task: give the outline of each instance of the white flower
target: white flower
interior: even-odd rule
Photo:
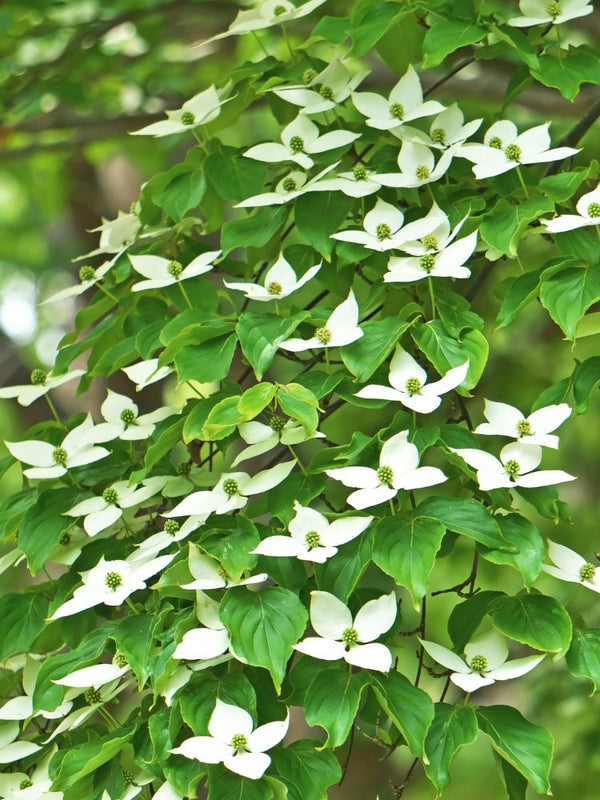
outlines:
[[[0,796],[6,800],[62,800],[63,792],[49,792],[53,781],[49,778],[48,769],[50,760],[56,752],[56,747],[52,747],[41,760],[37,762],[31,775],[21,772],[13,772],[0,774]]]
[[[16,739],[21,734],[19,721],[10,721],[0,725],[0,764],[9,764],[20,760],[26,758],[41,749],[40,745],[30,741]]]
[[[567,147],[550,149],[549,123],[537,126],[519,134],[515,124],[508,120],[499,120],[489,128],[484,137],[484,144],[468,144],[462,146],[455,154],[474,162],[473,172],[478,179],[490,177],[504,173],[523,164],[544,163],[563,159],[577,153],[578,149]]]
[[[346,146],[361,136],[349,131],[337,129],[320,135],[318,127],[304,115],[300,114],[284,128],[281,134],[281,143],[263,143],[254,146],[242,154],[247,158],[270,163],[279,163],[291,160],[307,170],[315,163],[310,156]]]
[[[455,239],[464,223],[468,218],[467,214],[452,230],[447,214],[434,202],[426,216],[410,224],[416,227],[418,222],[425,233],[417,230],[415,238],[403,242],[400,249],[412,255],[419,256],[429,253],[438,253],[445,249]]]
[[[364,532],[374,517],[341,517],[330,523],[324,515],[313,509],[301,505],[294,500],[295,515],[287,526],[291,536],[276,535],[265,538],[252,552],[258,554],[275,557],[285,557],[292,556],[304,561],[323,563],[337,553],[339,546],[352,540]]]
[[[304,17],[323,4],[326,0],[310,0],[296,7],[290,0],[261,0],[257,7],[252,9],[239,11],[236,17],[225,32],[214,36],[204,43],[210,42],[234,35],[242,35],[272,27],[278,24],[286,23]]]
[[[538,25],[559,24],[593,13],[593,5],[587,0],[537,0],[520,0],[519,7],[523,16],[508,19],[506,24],[517,27],[526,27]]]
[[[367,385],[356,394],[357,397],[372,399],[381,399],[400,402],[408,408],[420,413],[430,413],[440,406],[442,395],[464,382],[469,366],[469,360],[465,361],[462,365],[449,370],[442,379],[427,385],[427,375],[424,369],[405,351],[398,345],[390,364],[389,379],[390,387],[379,385]]]
[[[219,604],[202,591],[197,591],[197,617],[206,627],[198,628],[187,631],[173,653],[173,659],[210,661],[210,666],[220,663],[231,656],[226,655],[230,650],[231,644],[229,634],[220,619],[219,610]]]
[[[450,448],[451,451],[456,453],[477,471],[477,478],[480,488],[485,491],[500,488],[510,488],[516,486],[527,488],[545,486],[575,480],[575,477],[561,470],[548,470],[534,471],[541,461],[542,455],[542,448],[537,445],[514,442],[505,446],[501,451],[499,460],[489,453],[473,448],[458,449]]]
[[[330,64],[307,83],[303,85],[294,85],[279,87],[272,90],[277,96],[286,101],[301,107],[301,113],[308,115],[320,113],[333,109],[339,104],[345,101],[368,73],[368,70],[361,69],[353,75],[345,66],[343,60],[336,58]]]
[[[37,368],[32,371],[31,376],[31,385],[18,385],[0,388],[0,399],[17,398],[19,404],[23,406],[28,406],[52,389],[64,384],[85,374],[85,370],[76,370],[66,373],[55,375],[51,372],[49,373],[44,370]]]
[[[450,243],[446,243],[437,251],[427,252],[420,256],[391,257],[388,263],[388,271],[384,275],[384,282],[413,282],[427,278],[447,278],[464,279],[470,277],[471,271],[463,265],[471,256],[477,244],[477,231],[474,231],[466,236]]]
[[[92,256],[103,254],[118,254],[113,261],[134,242],[142,224],[135,213],[124,213],[119,211],[117,217],[111,221],[103,218],[103,224],[91,231],[100,233],[99,247],[73,260],[79,261]]]
[[[419,453],[416,446],[408,441],[408,431],[402,431],[389,439],[383,444],[377,469],[367,467],[353,466],[326,470],[327,475],[342,482],[346,486],[359,489],[348,496],[347,502],[356,509],[370,507],[392,499],[400,489],[411,490],[439,484],[448,479],[440,469],[432,467],[419,467]]]
[[[159,358],[153,358],[147,360],[141,361],[122,369],[129,379],[136,384],[136,391],[140,391],[150,385],[163,379],[173,372],[173,368],[169,366],[165,366],[159,367]]]
[[[183,589],[199,591],[260,583],[264,582],[269,576],[264,573],[236,581],[231,579],[217,561],[210,557],[201,553],[196,545],[190,543],[188,563],[190,571],[195,580],[191,583],[182,585]]]
[[[37,676],[42,665],[38,658],[27,655],[23,666],[22,681],[24,694],[10,699],[0,708],[0,721],[13,720],[25,720],[35,716],[41,716],[47,720],[59,719],[69,712],[73,704],[68,700],[62,703],[51,711],[43,710],[33,713],[33,697]],[[6,668],[6,661],[3,666]]]
[[[331,191],[340,191],[348,196],[357,198],[367,196],[378,192],[382,185],[378,179],[378,174],[370,170],[363,163],[357,163],[351,171],[339,173],[330,178],[326,178],[321,181],[321,189]]]
[[[134,441],[146,439],[152,435],[158,422],[180,412],[178,408],[165,406],[143,415],[138,414],[139,408],[130,398],[108,389],[106,398],[102,404],[101,412],[105,422],[97,424],[90,434],[89,441],[96,443],[102,443],[119,438],[126,441]]]
[[[381,130],[390,130],[406,122],[436,114],[444,110],[444,106],[436,101],[429,101],[423,102],[423,96],[419,76],[410,64],[405,75],[399,80],[391,91],[387,99],[378,94],[370,92],[353,92],[352,97],[353,103],[360,113],[367,117],[366,125]]]
[[[98,688],[118,679],[131,670],[128,665],[120,667],[115,664],[103,663],[75,670],[71,672],[59,679],[53,679],[53,683],[71,688]]]
[[[575,215],[571,214],[560,215],[548,220],[542,220],[546,226],[546,230],[552,233],[558,233],[575,229],[587,226],[595,226],[600,225],[600,183],[595,189],[590,192],[583,195],[577,202],[576,207],[578,214]]]
[[[454,103],[438,115],[430,125],[429,135],[415,128],[406,125],[393,129],[392,133],[398,138],[423,144],[429,147],[443,150],[453,145],[462,144],[478,130],[483,120],[478,119],[464,123],[464,116],[458,105]]]
[[[298,171],[292,171],[282,178],[271,191],[252,196],[236,204],[235,208],[251,208],[284,204],[304,194],[317,191],[330,191],[330,189],[321,179],[335,168],[339,161],[326,167],[311,179],[305,173]]]
[[[596,592],[600,592],[600,574],[597,574],[598,568],[595,564],[588,562],[581,556],[572,550],[564,546],[548,540],[548,555],[555,566],[542,565],[542,569],[549,574],[557,578],[568,582],[579,583]]]
[[[70,469],[92,463],[109,455],[109,451],[102,447],[95,446],[89,443],[89,437],[94,426],[91,416],[88,414],[83,423],[70,431],[59,445],[55,446],[45,441],[27,440],[20,442],[5,442],[8,449],[15,458],[34,467],[23,471],[24,475],[29,478],[54,478],[62,476]]]
[[[79,502],[64,514],[73,517],[84,516],[83,527],[89,536],[94,536],[112,525],[122,517],[123,510],[138,505],[156,494],[160,490],[160,486],[151,478],[146,484],[138,488],[137,484],[130,487],[128,480],[115,482],[103,491],[102,495]]]
[[[217,484],[212,490],[195,492],[188,496],[165,516],[170,517],[197,515],[208,515],[212,513],[223,514],[242,508],[247,504],[249,497],[268,491],[278,485],[285,480],[294,467],[296,461],[288,461],[258,473],[252,477],[244,472],[235,472],[222,475]]]
[[[385,673],[390,670],[392,663],[392,656],[388,647],[374,641],[391,628],[395,620],[397,612],[397,602],[394,592],[365,603],[353,619],[352,615],[348,607],[332,594],[321,591],[311,591],[310,623],[318,636],[306,638],[294,646],[296,650],[308,656],[329,661],[344,659],[348,664]]]
[[[280,417],[274,414],[269,425],[261,423],[256,420],[240,424],[238,428],[241,438],[250,445],[239,453],[232,463],[234,467],[239,463],[263,454],[280,444],[288,446],[298,444],[316,438],[325,438],[323,433],[317,432],[312,435],[307,435],[306,430],[301,424],[291,420],[285,421]]]
[[[484,686],[492,685],[496,680],[501,681],[519,677],[531,671],[545,656],[531,656],[508,661],[508,649],[503,637],[494,631],[472,639],[465,647],[463,659],[447,648],[430,641],[420,640],[424,648],[434,660],[452,671],[450,677],[451,681],[465,691],[470,693]]]
[[[152,796],[152,800],[185,800],[185,798],[174,789],[172,787],[168,782],[164,782],[161,786]]]
[[[229,100],[224,100],[215,86],[211,84],[209,88],[199,93],[184,103],[180,109],[165,112],[168,119],[151,124],[131,133],[131,135],[149,135],[157,137],[161,137],[193,130],[197,126],[211,122],[219,116],[222,105]]]
[[[194,736],[183,741],[180,746],[170,751],[201,762],[211,764],[221,763],[232,772],[254,780],[261,778],[271,762],[271,758],[265,752],[278,744],[285,736],[289,723],[289,715],[282,721],[271,722],[254,729],[253,720],[249,713],[243,709],[217,699],[215,707],[208,724],[209,736]]]
[[[475,430],[475,434],[507,436],[525,444],[544,446],[557,449],[559,444],[558,436],[550,434],[557,428],[571,415],[571,408],[565,403],[551,405],[537,410],[526,417],[516,408],[505,403],[485,400],[484,413],[488,423],[482,423]]]
[[[410,223],[403,227],[404,221],[404,215],[398,208],[378,198],[373,208],[365,216],[363,222],[363,230],[346,230],[335,233],[330,237],[337,240],[360,244],[366,248],[383,252],[393,249],[401,248],[404,242],[426,235],[437,226],[437,221],[428,216]]]
[[[301,278],[297,277],[293,269],[281,252],[279,257],[271,267],[266,271],[263,281],[263,285],[258,284],[231,282],[224,281],[225,286],[235,290],[244,291],[247,298],[262,302],[266,302],[281,299],[288,296],[302,287],[316,275],[321,267],[322,262],[309,268]]]
[[[110,270],[114,264],[118,256],[104,262],[96,268],[92,266],[82,266],[79,270],[79,274],[80,282],[59,291],[42,302],[41,305],[63,300],[73,296],[77,296],[82,294],[90,288],[98,283]]]
[[[128,256],[135,270],[147,278],[147,280],[136,283],[131,287],[131,291],[136,292],[150,289],[163,288],[177,283],[181,281],[207,273],[212,269],[214,260],[223,252],[219,251],[208,251],[201,254],[194,259],[184,268],[180,262],[157,256],[150,255]]]
[[[353,293],[351,289],[347,298],[335,308],[323,326],[316,329],[315,334],[308,340],[293,338],[279,344],[280,349],[297,352],[315,348],[341,347],[355,341],[363,336],[363,332],[358,325],[359,309]]]
[[[437,163],[433,151],[425,145],[417,142],[404,141],[397,158],[399,172],[389,173],[378,173],[377,180],[384,186],[398,188],[416,188],[436,181],[446,173],[456,151],[456,146],[449,148],[443,152]]]
[[[131,556],[126,560],[105,560],[103,556],[99,563],[90,570],[81,573],[83,583],[74,591],[73,598],[60,605],[50,619],[53,620],[75,614],[101,604],[112,606],[119,606],[135,591],[146,588],[146,581],[169,564],[174,557],[173,554],[161,556],[155,559],[137,561]]]

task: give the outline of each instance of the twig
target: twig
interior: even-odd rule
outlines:
[[[567,146],[571,147],[575,147],[600,116],[600,97],[592,105],[584,115],[568,133],[557,143],[557,147]],[[552,163],[544,173],[544,177],[555,174],[559,171],[563,159]]]
[[[475,61],[475,56],[471,56],[464,59],[460,62],[444,76],[437,81],[424,91],[423,96],[426,97],[463,69]]]

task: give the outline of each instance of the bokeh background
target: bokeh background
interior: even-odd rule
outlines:
[[[64,0],[7,0],[0,9],[0,385],[27,383],[32,368],[52,365],[55,350],[85,296],[46,306],[43,299],[77,279],[79,265],[71,260],[94,247],[98,235],[89,231],[133,204],[144,181],[182,159],[190,142],[185,138],[128,137],[128,132],[159,118],[211,83],[225,80],[230,62],[260,57],[252,36],[202,45],[203,40],[227,27],[240,5],[226,0]],[[572,357],[582,360],[598,352],[600,333],[582,337],[572,347],[536,301],[527,307],[513,325],[495,331],[493,321],[499,308],[498,285],[519,270],[517,263],[498,262],[476,300],[475,310],[486,319],[491,358],[475,398],[468,405],[473,420],[480,421],[483,396],[510,402],[526,412],[541,390],[572,372]],[[530,720],[549,727],[555,737],[554,795],[557,800],[596,800],[600,795],[600,707],[587,680],[571,678],[562,664],[547,663],[518,681],[480,691],[477,702],[515,704]],[[528,507],[526,512],[542,531],[592,558],[599,549],[598,490],[600,475],[600,400],[596,391],[587,415],[570,420],[562,429],[560,454],[549,454],[548,468],[559,466],[579,477],[560,492],[570,505],[572,521],[555,525]],[[378,785],[381,799],[397,797],[411,759],[402,748],[389,757],[357,731],[354,757],[343,785],[331,791],[332,800],[374,800]],[[458,101],[468,118],[498,116],[515,64],[498,60],[475,62],[445,83],[436,98],[448,104]],[[573,103],[539,84],[523,92],[505,113],[522,126],[551,120],[554,139],[560,138],[598,97],[598,87],[584,86]],[[483,737],[457,755],[446,800],[499,800],[505,796],[491,750]],[[366,60],[373,71],[363,86],[375,89],[389,88],[419,52],[420,26],[404,24],[387,34]],[[43,399],[27,409],[0,399],[0,438],[18,439],[29,426],[49,415]],[[600,625],[600,607],[596,596],[584,589],[554,582],[551,591],[591,625]],[[459,545],[434,568],[434,589],[453,585],[469,574],[471,551]],[[272,131],[260,102],[235,128],[221,132],[224,142],[239,145]],[[563,43],[600,45],[600,19],[596,14],[562,27]],[[96,381],[90,393],[76,398],[69,383],[55,398],[64,414],[96,408],[105,388]],[[483,563],[480,572],[487,587],[514,593],[521,588],[517,572]],[[452,605],[444,595],[431,601],[429,638],[446,641],[445,623]],[[551,256],[540,237],[528,237],[519,254],[526,269],[542,264]],[[430,800],[436,794],[417,769],[402,795],[409,800]],[[600,152],[599,123],[584,137],[578,163],[590,164]],[[330,421],[329,438],[346,442],[354,422],[341,412]],[[6,470],[0,484],[0,500],[16,488],[20,477],[15,468]],[[329,0],[320,13],[347,14],[355,0]],[[424,87],[434,84],[446,70],[438,69],[422,73]],[[313,21],[302,20],[292,33],[300,42]],[[152,409],[158,399],[147,391],[138,399]],[[406,628],[417,622],[406,602]],[[436,696],[440,687],[428,677]],[[4,529],[0,510],[0,538]]]

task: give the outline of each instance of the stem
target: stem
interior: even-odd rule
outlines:
[[[255,31],[252,31],[252,35],[253,35],[260,48],[266,57],[269,57],[269,53],[266,49],[262,41],[258,35]]]
[[[191,132],[193,136],[196,140],[198,144],[201,148],[204,148],[204,143],[202,139],[196,130],[197,129],[191,128]]]
[[[527,199],[529,199],[529,193],[526,185],[519,165],[518,167],[517,165],[516,170],[517,174],[526,198]]]
[[[48,393],[43,396],[45,396],[46,400],[51,411],[57,422],[61,423],[61,426],[66,427],[60,418],[57,411],[55,406]]]
[[[294,52],[291,45],[286,28],[285,24],[282,24],[281,27],[283,35],[285,41],[292,60],[294,60],[295,56]]]
[[[291,445],[287,445],[288,448],[291,454],[305,476],[307,476],[307,473],[299,458],[294,450]]]
[[[188,306],[193,311],[193,307],[189,298],[186,291],[185,290],[181,281],[178,281],[178,284],[183,297]]]
[[[129,597],[125,598],[126,603],[130,608],[137,616],[138,612],[135,606]]]
[[[598,224],[596,224],[595,227],[598,238],[600,239],[600,225]]]
[[[96,286],[114,302],[118,305],[119,301],[118,298],[113,294],[104,286],[103,286],[101,282],[96,282]]]
[[[417,427],[417,421],[416,412],[413,408],[412,413],[412,420],[413,428],[416,429]]]
[[[392,516],[395,516],[395,510],[393,502],[393,499],[390,499],[389,502],[391,513]]]
[[[205,399],[205,396],[198,390],[192,385],[191,381],[187,380],[185,382],[192,391],[202,399]]]
[[[327,347],[324,348],[325,352],[325,354],[324,352],[325,358],[326,370],[328,374],[331,374],[331,368],[328,349]]]
[[[423,597],[422,601],[421,612],[420,633],[421,638],[425,638],[426,626],[426,616],[427,610],[426,601],[426,597]],[[423,668],[424,654],[425,654],[424,647],[421,645],[419,653],[419,657],[417,671],[414,685],[418,687]]]
[[[280,315],[280,311],[279,302],[276,298],[274,302],[275,311],[277,315]]]
[[[436,308],[434,290],[433,285],[433,281],[431,275],[428,275],[428,282],[429,290],[431,305],[431,319],[435,321],[436,315]]]
[[[556,32],[556,38],[558,49],[558,56],[559,60],[562,60],[561,35],[560,37],[560,27],[561,26],[557,25],[555,26]]]

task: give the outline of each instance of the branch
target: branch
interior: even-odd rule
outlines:
[[[574,127],[557,143],[557,147],[567,146],[572,147],[576,146],[579,142],[600,116],[600,98],[598,98]],[[556,174],[559,170],[563,160],[553,162],[544,173],[544,177],[550,175]]]

